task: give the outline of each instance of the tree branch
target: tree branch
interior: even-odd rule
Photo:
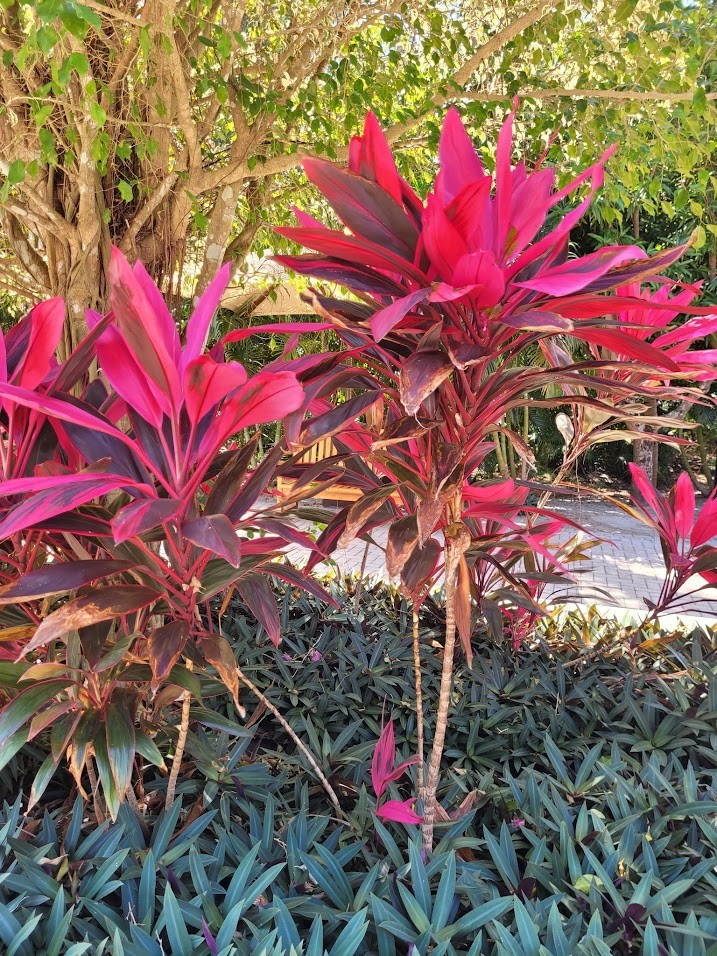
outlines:
[[[564,98],[579,99],[595,99],[613,101],[656,102],[670,102],[691,101],[694,97],[696,90],[673,92],[665,92],[658,90],[643,90],[586,89],[568,88],[553,88],[551,89],[532,89],[522,90],[517,93],[519,99],[543,100]],[[485,93],[478,91],[468,91],[460,94],[461,99],[470,101],[487,102],[508,102],[514,98],[506,94]],[[717,92],[706,93],[706,100],[717,100]]]
[[[531,9],[497,32],[478,48],[465,64],[455,73],[450,82],[457,91],[467,83],[481,65],[509,42],[547,15],[561,0],[540,0]],[[258,163],[251,172],[244,163],[233,169],[218,169],[205,176],[204,189],[216,188],[219,183],[229,184],[235,181],[247,178],[257,178],[287,171],[300,165],[301,157],[297,154],[288,154],[270,158],[263,163]],[[393,143],[420,122],[423,112],[406,123],[396,123],[385,132],[389,143]],[[429,102],[434,106],[442,106],[449,98],[441,94],[436,94]],[[348,147],[337,150],[337,161],[345,161],[348,157]]]
[[[150,217],[161,204],[172,189],[178,178],[177,172],[171,172],[165,177],[142,207],[138,210],[128,227],[120,243],[120,249],[124,252],[130,251],[140,231]]]
[[[514,95],[476,91],[466,91],[456,92],[455,98],[465,101],[494,103],[511,102],[516,96],[520,99],[533,99],[539,101],[564,98],[575,99],[591,99],[626,102],[690,102],[694,97],[696,90],[673,92],[665,92],[658,90],[629,90],[555,88],[551,89],[531,89],[521,90]],[[291,153],[274,157],[250,171],[245,169],[242,174],[242,178],[256,178],[287,171],[300,165],[303,153]],[[418,122],[419,118],[409,123],[397,124],[386,131],[387,140],[392,144]],[[338,162],[346,161],[348,154],[348,148],[342,148],[336,151]],[[708,101],[717,101],[717,92],[710,92],[705,94]],[[439,105],[449,102],[449,98],[443,98]],[[231,174],[227,172],[226,181],[231,181]]]

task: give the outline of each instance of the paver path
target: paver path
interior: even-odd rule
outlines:
[[[569,603],[592,604],[621,611],[645,611],[644,597],[656,600],[663,578],[663,564],[657,535],[648,527],[606,502],[596,499],[564,499],[553,499],[550,508],[573,519],[592,536],[606,540],[590,551],[588,560],[575,566],[581,568],[579,583],[560,590],[560,598],[570,596]],[[386,578],[383,550],[386,539],[386,530],[375,533],[376,546],[357,541],[345,549],[334,552],[334,563],[342,574],[356,574],[362,571],[368,577]],[[717,623],[717,588],[705,592],[697,607],[674,612],[684,618],[696,618],[707,624]],[[287,554],[297,563],[302,563],[306,554],[299,548],[291,548]]]

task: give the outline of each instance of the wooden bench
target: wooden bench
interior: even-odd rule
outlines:
[[[331,438],[323,438],[313,445],[302,455],[296,464],[310,466],[336,455],[337,451]],[[356,501],[362,496],[359,489],[345,488],[335,485],[321,491],[321,497],[334,500]],[[279,477],[277,481],[277,490],[282,497],[291,493],[297,483],[297,479],[291,478]],[[318,487],[318,483],[314,483],[314,487]]]
[[[306,451],[296,464],[310,466],[336,455],[337,451],[331,438],[326,438],[320,440]],[[357,501],[362,497],[363,493],[360,489],[347,487],[336,484],[322,490],[320,496],[323,499],[339,501]],[[277,481],[277,491],[281,497],[289,495],[297,484],[297,479],[280,477]],[[314,487],[318,487],[318,483],[314,483]]]
[[[315,443],[302,456],[296,464],[310,466],[335,456],[338,452],[331,438],[324,438]],[[359,500],[363,497],[364,493],[361,489],[348,487],[338,483],[320,491],[319,497],[324,500],[353,502]],[[380,400],[365,412],[367,423],[374,429],[380,428],[384,415],[384,402]],[[297,483],[298,479],[279,477],[277,484],[277,490],[280,496],[285,496],[291,493]],[[398,504],[401,498],[397,492],[391,496]],[[319,483],[315,483],[315,487],[319,487]]]

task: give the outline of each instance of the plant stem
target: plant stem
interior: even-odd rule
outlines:
[[[517,478],[515,456],[512,442],[510,442],[506,436],[503,436],[505,440],[507,449],[509,476],[514,479]]]
[[[497,460],[498,469],[501,476],[506,478],[508,475],[508,471],[501,443],[501,435],[496,431],[492,433],[492,439],[495,445],[495,449]]]
[[[424,777],[424,730],[422,684],[422,676],[420,654],[419,627],[419,607],[415,600],[413,606],[413,641],[414,677],[416,704],[417,736],[417,764],[418,798],[423,800],[425,782]]]
[[[92,798],[94,805],[96,819],[98,824],[105,822],[106,816],[102,804],[102,800],[100,796],[98,780],[93,765],[93,757],[89,755],[86,762],[86,767],[90,784]]]
[[[174,802],[177,783],[188,732],[191,701],[191,693],[185,690],[183,695],[182,712],[177,742],[168,783],[164,808],[169,809]],[[192,670],[192,662],[187,659],[186,666],[188,670]]]
[[[150,837],[150,831],[144,816],[141,810],[132,784],[130,782],[130,786],[127,788],[126,795],[127,801],[135,816],[142,832],[145,838]]]
[[[360,607],[360,600],[368,555],[371,541],[367,540],[363,555],[362,562],[356,586],[353,603],[354,607],[354,613],[358,614]]]
[[[422,835],[423,847],[426,852],[431,852],[433,844],[433,831],[436,812],[438,783],[451,699],[456,630],[455,603],[457,572],[460,559],[465,547],[458,534],[451,533],[454,528],[459,532],[460,526],[453,524],[459,520],[462,508],[460,494],[447,515],[452,520],[445,530],[445,636],[441,679],[435,729],[424,796]]]
[[[304,744],[275,706],[253,682],[237,667],[237,674],[239,678],[256,697],[260,700],[279,722],[309,763],[316,776],[319,780],[337,811],[342,814],[342,810],[337,795],[312,754]]]
[[[703,427],[700,424],[695,431],[695,435],[698,447],[703,475],[707,483],[708,494],[713,482],[713,477],[707,457]]]

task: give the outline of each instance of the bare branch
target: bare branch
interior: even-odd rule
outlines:
[[[137,28],[143,26],[146,22],[140,14],[134,15],[128,14],[114,7],[110,7],[95,0],[83,0],[83,5],[103,15],[110,19],[118,20],[132,25]]]
[[[551,89],[528,89],[519,91],[517,95],[519,99],[549,100],[562,98],[638,102],[677,102],[692,101],[697,90],[674,92],[655,90],[580,89],[574,88],[553,88]],[[468,91],[459,95],[462,100],[493,103],[510,101],[512,96],[476,91]],[[717,100],[717,92],[706,93],[706,100]]]
[[[178,177],[177,172],[172,172],[165,177],[142,207],[137,212],[128,227],[120,243],[120,248],[125,252],[129,251],[133,246],[137,236],[142,228],[154,212],[162,203],[177,181]]]
[[[478,48],[470,58],[452,77],[450,84],[457,92],[470,80],[479,67],[509,42],[543,18],[559,4],[559,0],[540,0],[531,9],[497,32]],[[251,171],[243,164],[233,169],[221,169],[213,171],[205,177],[205,189],[215,188],[220,183],[228,184],[246,178],[257,178],[287,171],[301,164],[301,156],[297,154],[288,154],[270,158],[263,163],[258,163]],[[395,124],[386,131],[387,140],[392,143],[411,130],[422,119],[420,114],[408,122]],[[430,102],[434,106],[442,106],[449,98],[439,93],[434,96]],[[348,157],[348,147],[337,150],[337,159],[344,162]]]

